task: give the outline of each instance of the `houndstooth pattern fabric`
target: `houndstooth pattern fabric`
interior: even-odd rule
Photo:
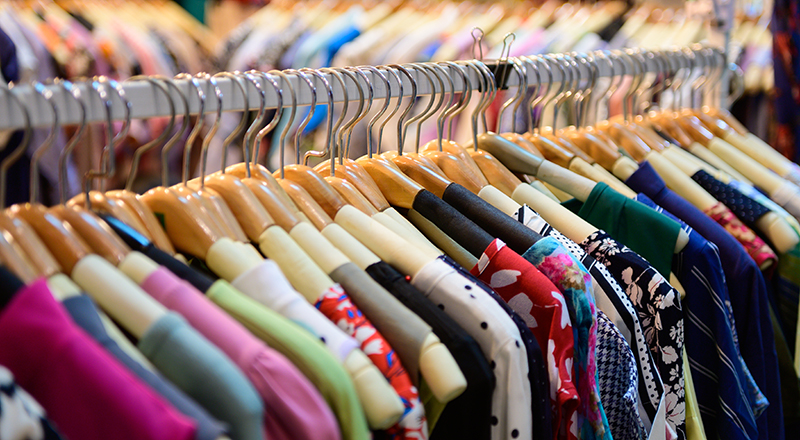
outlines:
[[[638,392],[637,388],[638,376],[635,359],[629,346],[615,325],[602,311],[598,310],[597,315],[598,328],[597,341],[597,364],[598,380],[601,398],[614,440],[643,440],[647,438],[647,433],[641,419],[638,415]]]

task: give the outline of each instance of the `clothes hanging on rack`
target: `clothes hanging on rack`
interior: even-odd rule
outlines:
[[[677,75],[714,75],[724,66],[719,52],[706,48],[671,51],[618,52],[501,59],[514,68],[506,83],[507,108],[534,114],[564,112],[581,126],[536,130],[532,120],[526,137],[473,129],[469,148],[443,138],[413,153],[378,152],[354,161],[346,159],[351,128],[370,111],[364,104],[399,96],[401,73],[429,106],[412,118],[407,104],[398,127],[401,146],[417,136],[402,136],[408,126],[442,112],[442,127],[467,106],[466,96],[478,102],[475,113],[454,122],[477,121],[498,95],[496,78],[482,61],[401,66],[314,72],[319,90],[300,88],[304,72],[254,73],[189,81],[132,81],[120,87],[105,78],[82,90],[104,96],[100,112],[85,110],[88,122],[105,122],[112,134],[126,133],[131,123],[113,124],[115,119],[171,115],[151,98],[161,83],[186,98],[188,113],[200,112],[199,90],[215,111],[277,108],[270,122],[262,110],[245,135],[248,151],[287,115],[286,128],[294,126],[297,107],[329,95],[325,142],[329,169],[292,164],[271,174],[257,162],[230,166],[225,172],[190,180],[189,153],[185,153],[186,181],[140,194],[91,189],[55,208],[17,203],[0,217],[0,262],[23,278],[0,313],[0,362],[35,396],[64,435],[91,439],[129,425],[137,438],[228,436],[232,438],[427,438],[682,439],[692,436],[779,439],[793,420],[783,397],[798,385],[780,322],[771,309],[770,270],[800,244],[800,235],[781,217],[762,203],[757,215],[695,170],[722,176],[725,170],[691,155],[699,146],[764,189],[780,205],[785,181],[736,158],[762,146],[755,140],[739,144],[724,114],[663,103],[662,94],[711,102],[715,87],[676,82]],[[90,297],[125,331],[161,375],[212,416],[194,413],[158,392],[159,384],[79,329],[63,308],[79,313],[91,303]],[[608,77],[632,77],[622,91],[625,113],[606,122],[587,120],[582,106],[609,107],[601,95],[585,101],[578,93],[551,96],[553,81],[573,92]],[[708,208],[731,202],[774,250],[767,260],[748,250],[756,240],[734,235]],[[80,400],[68,402],[53,390],[72,389],[67,376],[27,368],[36,356],[56,356],[75,375],[99,385]],[[18,85],[0,92],[8,107],[28,111],[40,91]],[[333,19],[326,38],[334,44],[363,11],[353,9]],[[99,172],[105,180],[114,176],[115,142],[109,139]],[[447,254],[427,242],[446,237],[475,259]],[[393,208],[422,215],[432,226],[419,231]],[[563,206],[527,182],[535,177],[564,199]],[[159,244],[142,219],[156,220],[169,245]],[[346,123],[341,95],[362,107]],[[217,116],[200,149],[204,157],[222,118]],[[64,350],[58,335],[68,335],[85,356]],[[38,351],[21,353],[18,346],[36,335]],[[219,279],[212,279],[180,261],[188,258]],[[670,131],[672,141],[653,138],[654,128]],[[39,114],[31,111],[30,126],[47,126]],[[243,81],[244,100],[236,103],[234,85]],[[313,57],[317,49],[301,46],[298,57]],[[657,77],[653,84],[641,84],[647,71]],[[17,114],[1,119],[18,129]],[[173,137],[176,141],[188,130],[189,120]],[[46,269],[36,254],[56,262]],[[357,80],[339,83],[337,73]],[[383,88],[379,73],[390,73]],[[191,128],[193,140],[203,124]]]

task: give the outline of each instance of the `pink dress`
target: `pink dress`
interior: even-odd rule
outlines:
[[[0,363],[8,368],[15,376],[18,384],[31,394],[42,406],[61,432],[70,439],[91,440],[106,440],[110,438],[121,440],[192,440],[196,430],[194,423],[176,410],[129,372],[72,322],[63,308],[52,296],[44,279],[40,279],[17,293],[0,315]]]
[[[198,331],[228,356],[244,373],[262,398],[266,408],[264,420],[267,438],[284,440],[301,439],[317,439],[340,440],[341,436],[335,417],[320,394],[295,366],[282,355],[264,344],[191,285],[180,279],[162,266],[150,275],[141,285],[144,290],[169,309],[179,313]]]

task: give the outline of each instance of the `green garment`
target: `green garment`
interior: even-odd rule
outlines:
[[[176,0],[179,5],[180,5],[188,12],[193,16],[201,23],[205,24],[204,18],[205,14],[206,0]]]
[[[594,187],[585,203],[572,199],[561,204],[594,226],[603,230],[616,240],[622,243],[647,260],[658,272],[667,278],[671,271],[673,254],[681,225],[668,217],[637,201],[628,198],[615,191],[603,182],[599,182]]]
[[[208,297],[257,337],[288,358],[316,387],[336,415],[342,434],[343,440],[369,440],[371,436],[363,409],[350,376],[343,367],[321,342],[301,327],[252,299],[244,295],[224,280],[217,280],[207,292]]]
[[[791,354],[782,330],[779,324],[774,311],[771,305],[769,305],[770,318],[775,336],[775,342],[778,360],[781,389],[781,394],[784,422],[786,427],[796,427],[800,426],[800,381],[795,371]],[[790,431],[787,428],[787,438]]]

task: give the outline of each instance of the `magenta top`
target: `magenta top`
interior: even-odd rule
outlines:
[[[281,354],[267,346],[207,298],[190,284],[180,279],[164,267],[160,267],[143,282],[141,287],[158,301],[171,310],[179,313],[199,332],[226,354],[245,374],[263,399],[265,406],[265,429],[269,439],[287,440],[309,438],[331,440],[341,440],[339,427],[333,413],[317,390],[294,365]]]
[[[109,438],[124,440],[158,439],[169,440],[189,440],[194,439],[196,428],[192,421],[178,412],[128,371],[71,321],[62,305],[53,298],[43,278],[19,291],[0,314],[0,363],[8,368],[15,376],[19,385],[31,394],[45,409],[48,416],[67,438],[86,440],[105,440]]]

